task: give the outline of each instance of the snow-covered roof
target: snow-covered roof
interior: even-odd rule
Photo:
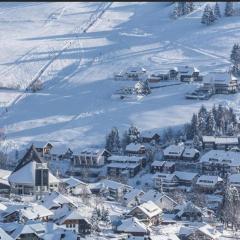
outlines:
[[[156,132],[150,131],[144,131],[146,132],[141,132],[140,136],[141,134],[141,137],[150,138],[151,138],[156,134],[160,136],[161,135]]]
[[[239,142],[238,143],[238,138],[236,137],[216,137],[215,139],[215,143],[218,144],[238,144]]]
[[[238,79],[231,74],[227,72],[212,72],[210,73],[205,76],[204,77],[203,81],[204,83],[213,84],[229,84],[230,82],[231,81],[236,80]]]
[[[21,168],[15,172],[14,172],[10,175],[8,179],[10,183],[18,184],[22,184],[31,185],[31,186],[35,184],[35,176],[36,162],[29,162],[29,163],[25,165]]]
[[[179,145],[172,144],[174,145],[171,145],[164,149],[163,152],[165,156],[175,156],[180,157],[182,154],[185,148],[183,144],[177,144]]]
[[[5,211],[7,208],[7,206],[2,203],[0,203],[0,211]]]
[[[228,136],[221,137],[207,136],[202,136],[203,142],[207,143],[208,142],[214,142],[216,144],[238,144],[238,137],[234,137]]]
[[[170,233],[168,234],[163,234],[155,235],[151,235],[151,240],[181,240],[176,236],[178,235]]]
[[[106,188],[117,189],[123,188],[132,189],[132,187],[121,183],[116,181],[105,179],[104,179],[101,181],[102,187]]]
[[[145,146],[139,143],[131,143],[126,146],[126,151],[135,151],[136,152],[143,148],[145,148]]]
[[[240,166],[240,152],[229,151],[219,150],[210,150],[201,157],[200,160],[201,163],[211,163],[226,164],[230,166]]]
[[[121,155],[123,156],[117,155],[113,155],[109,157],[108,156],[108,161],[115,162],[133,162],[137,163],[141,162],[143,158],[141,157],[135,156],[131,156]]]
[[[50,193],[44,197],[42,201],[42,205],[49,209],[51,209],[53,207],[59,207],[64,204],[70,204],[74,206],[77,206],[74,202],[73,200],[66,196],[65,196],[58,192],[52,192]]]
[[[154,166],[159,167],[163,167],[164,166],[166,162],[164,161],[160,161],[156,160],[150,165],[152,166],[156,167]]]
[[[143,194],[145,193],[141,190],[133,188],[134,189],[132,189],[123,196],[124,201],[128,202],[127,203],[132,201],[133,200],[137,197],[138,197]]]
[[[183,153],[183,157],[187,157],[192,158],[198,153],[200,152],[196,149],[195,148],[191,148],[187,147],[187,149],[186,147]]]
[[[215,228],[208,224],[204,223],[199,223],[198,225],[194,225],[186,226],[181,227],[179,231],[179,235],[183,235],[188,236],[192,234],[197,231],[199,231],[203,234],[207,236],[211,239],[216,240],[221,236],[221,233],[215,229]]]
[[[196,67],[190,66],[178,66],[173,69],[177,71],[181,74],[187,74],[191,75],[195,72],[199,72],[199,71]]]
[[[73,232],[72,230],[68,230],[63,228],[58,228],[56,229],[55,229],[49,232],[42,234],[41,235],[41,239],[46,240],[77,240],[78,236],[77,238],[77,233]]]
[[[155,203],[151,201],[146,201],[148,202],[145,202],[135,208],[138,208],[146,215],[150,218],[151,218],[162,213],[161,207],[160,209]]]
[[[223,179],[222,178],[218,176],[202,175],[197,179],[197,180],[196,184],[199,185],[210,186],[214,186],[218,183],[223,181]]]
[[[7,240],[13,240],[13,238],[9,235],[0,227],[0,239]]]
[[[228,177],[230,184],[237,185],[240,187],[240,173],[236,173],[238,174],[233,174]]]
[[[198,174],[193,172],[186,172],[180,171],[176,171],[172,174],[176,175],[177,178],[181,180],[189,181],[193,181],[194,179]]]
[[[49,171],[49,184],[56,184],[60,182],[60,180]]]
[[[146,71],[146,69],[142,67],[138,66],[131,66],[133,67],[129,67],[126,69],[126,73],[145,73]]]
[[[174,180],[175,176],[175,174],[163,173],[155,173],[153,176],[154,179],[157,179],[161,178],[163,180],[161,181],[168,182],[172,182]]]
[[[117,228],[117,231],[121,232],[132,233],[147,233],[147,227],[144,223],[140,222],[137,218],[133,217],[132,218],[128,218],[124,220],[121,221],[121,226],[120,224]]]
[[[49,210],[45,207],[42,205],[36,204],[34,204],[32,205],[27,208],[22,209],[20,210],[22,215],[28,219],[29,219],[33,220],[39,218],[37,217],[43,218],[41,217],[53,216],[53,212]]]
[[[141,164],[139,163],[122,163],[115,162],[108,164],[107,167],[113,168],[128,169],[133,169],[139,166]]]
[[[166,161],[164,165],[164,167],[168,167],[166,168],[172,167],[176,164],[173,162]]]
[[[177,205],[177,203],[172,199],[164,193],[161,193],[155,190],[151,189],[149,190],[145,193],[143,194],[145,195],[141,196],[140,201],[142,202],[146,202],[151,200],[153,202],[157,204],[157,202],[161,201],[162,198],[165,197],[169,199],[169,200],[173,202]]]
[[[2,169],[0,169],[0,178],[3,179],[7,179],[11,173],[11,171]]]
[[[203,143],[204,142],[215,142],[215,136],[202,136]]]
[[[8,181],[11,183],[18,184],[22,184],[29,185],[31,186],[35,184],[35,171],[37,167],[38,162],[37,164],[35,161],[32,161],[28,163],[21,168],[14,172],[8,177]],[[59,181],[49,170],[49,182],[50,184],[55,183],[59,183]]]
[[[75,187],[79,185],[83,185],[87,186],[87,183],[83,182],[78,179],[75,178],[71,176],[72,177],[62,179],[60,180],[64,183],[68,185],[67,186],[66,188],[70,188]]]
[[[77,149],[73,150],[73,155],[89,155],[98,156],[102,154],[106,151],[107,151],[106,149],[102,148],[86,148],[84,149]]]
[[[179,217],[181,217],[184,213],[188,212],[186,213],[194,213],[192,212],[196,213],[197,212],[202,213],[202,212],[201,208],[200,208],[195,205],[190,201],[187,202],[176,206],[176,210],[177,209],[181,210],[175,215]]]
[[[71,211],[66,215],[66,216],[60,219],[59,224],[63,224],[66,220],[76,220],[85,219],[85,217],[81,214],[80,210],[75,209]]]

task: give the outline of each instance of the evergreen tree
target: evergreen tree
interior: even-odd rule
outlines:
[[[187,125],[186,133],[187,139],[192,139],[195,137],[193,136],[199,135],[199,124],[197,114],[193,114],[192,118],[191,123],[188,127]]]
[[[218,131],[219,129],[219,131],[221,135],[224,131],[224,110],[222,105],[220,103],[217,110],[217,113],[216,124]]]
[[[135,85],[135,90],[136,94],[142,95],[146,95],[151,93],[151,91],[147,80],[143,81],[138,81]]]
[[[206,124],[208,116],[208,112],[205,106],[203,105],[202,105],[199,111],[198,115],[199,127],[199,133],[200,131],[201,135],[205,135],[206,131]]]
[[[240,199],[238,190],[234,187],[230,185],[227,185],[224,192],[223,206],[222,211],[222,218],[225,224],[228,226],[229,222],[232,226],[233,229],[234,227],[237,231],[239,229],[240,223],[240,217],[239,219],[240,213]]]
[[[186,4],[187,12],[190,13],[193,11],[194,11],[194,3],[190,1],[188,2],[186,2]]]
[[[111,152],[119,152],[120,148],[121,148],[120,144],[120,140],[118,130],[116,127],[113,127],[111,131],[107,136],[106,141],[106,149]]]
[[[140,140],[140,132],[136,126],[131,125],[131,126],[128,130],[128,135],[131,143],[132,142],[139,142]]]
[[[208,115],[206,127],[206,134],[210,136],[211,136],[215,135],[216,127],[216,123],[212,112],[210,111]]]
[[[236,76],[239,76],[240,74],[240,45],[238,44],[234,44],[234,45],[231,52],[230,59],[233,65],[232,69],[232,73]]]
[[[218,115],[216,106],[214,103],[212,110],[213,115],[216,123],[217,123],[217,119]]]
[[[209,4],[207,4],[204,10],[201,21],[202,24],[211,25],[216,19],[216,18],[214,14],[213,10]]]
[[[131,140],[129,135],[128,132],[129,131],[124,131],[122,138],[121,145],[124,152],[125,150],[127,145],[130,144]]]
[[[178,2],[180,16],[182,16],[186,14],[187,13],[186,6],[186,2]]]
[[[180,3],[176,2],[172,13],[172,17],[173,19],[177,19],[180,15],[181,13],[180,9],[179,4]]]
[[[193,144],[194,148],[195,148],[199,150],[201,149],[202,145],[202,143],[197,135],[195,135],[193,139]]]
[[[226,2],[225,9],[225,16],[227,17],[235,15],[234,14],[233,2]]]
[[[214,13],[215,17],[219,19],[220,17],[221,19],[221,13],[220,8],[218,3],[216,3],[214,9]]]

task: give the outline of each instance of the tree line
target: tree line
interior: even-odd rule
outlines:
[[[185,127],[186,138],[188,139],[192,139],[196,141],[202,137],[203,135],[210,136],[216,136],[229,135],[229,136],[233,135],[239,131],[236,115],[231,107],[225,107],[220,104],[217,107],[214,103],[214,106],[208,111],[204,105],[203,104],[197,114],[195,112],[193,115],[190,123],[186,124]]]

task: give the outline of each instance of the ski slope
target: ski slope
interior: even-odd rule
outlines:
[[[208,27],[201,25],[200,20],[205,3],[199,5],[193,13],[175,20],[169,19],[169,13],[173,7],[167,3],[81,3],[72,3],[0,3],[0,29],[2,33],[0,37],[0,47],[1,51],[0,60],[0,84],[5,87],[18,86],[21,90],[12,90],[10,95],[4,88],[0,93],[0,109],[2,105],[10,107],[1,117],[0,123],[6,134],[6,139],[5,143],[20,149],[33,142],[42,143],[49,141],[59,146],[67,146],[76,149],[92,146],[100,146],[104,144],[105,136],[113,126],[117,126],[121,132],[133,123],[143,131],[156,129],[160,131],[167,127],[179,127],[191,119],[191,115],[204,103],[209,107],[214,103],[221,103],[230,105],[236,108],[239,104],[239,94],[231,95],[217,95],[207,101],[185,100],[184,93],[196,88],[198,84],[185,84],[164,88],[154,89],[150,95],[143,98],[123,101],[111,99],[111,95],[121,86],[131,84],[127,82],[117,82],[113,80],[113,73],[121,71],[130,66],[143,66],[149,71],[157,71],[180,65],[194,65],[199,68],[202,73],[215,70],[224,70],[229,68],[229,56],[232,46],[240,37],[240,22],[238,17],[223,18],[213,25]],[[44,83],[44,89],[36,93],[27,93],[23,90],[32,82],[43,68],[40,78]]]

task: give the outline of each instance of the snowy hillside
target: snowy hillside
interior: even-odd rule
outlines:
[[[23,147],[31,142],[44,142],[49,141],[61,145],[67,145],[73,148],[81,148],[92,145],[100,145],[104,143],[105,136],[112,126],[117,126],[122,131],[133,123],[142,130],[161,129],[171,126],[179,126],[190,120],[191,116],[203,103],[211,107],[213,103],[222,102],[236,107],[240,101],[239,94],[233,95],[217,95],[207,101],[186,100],[183,95],[190,90],[196,88],[195,84],[183,85],[154,89],[152,93],[140,100],[124,101],[111,99],[111,95],[124,83],[113,81],[113,73],[123,70],[130,66],[144,66],[149,72],[168,69],[177,65],[195,65],[203,73],[214,70],[224,70],[229,68],[229,55],[233,44],[239,40],[240,34],[240,24],[239,17],[223,18],[211,26],[204,26],[200,23],[203,9],[205,4],[198,4],[198,8],[193,13],[175,20],[168,18],[173,6],[166,3],[109,3],[0,3],[0,10],[1,29],[0,44],[1,53],[0,58],[0,85],[5,86],[20,86],[20,90],[0,90],[0,106],[9,106],[8,112],[2,114],[1,125],[5,132],[8,141],[17,147]],[[48,65],[41,78],[44,83],[44,89],[36,93],[24,93],[23,90],[46,65]],[[51,60],[58,55],[54,61]],[[106,9],[103,14],[102,9]]]

